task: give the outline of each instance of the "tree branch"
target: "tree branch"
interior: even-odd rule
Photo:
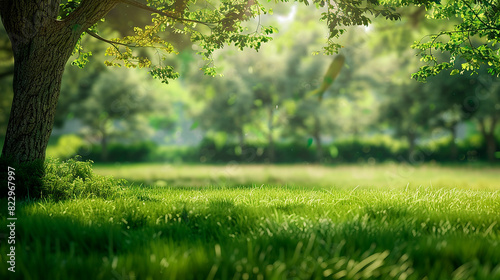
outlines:
[[[110,44],[114,46],[115,45],[120,45],[128,47],[136,47],[136,46],[123,43],[119,42],[112,41],[104,38],[100,36],[94,32],[89,29],[87,29],[86,33],[95,38],[99,40]]]
[[[80,6],[63,20],[63,22],[67,23],[73,31],[83,32],[96,23],[106,15],[118,4],[120,0],[82,0]]]
[[[469,4],[469,3],[466,2],[468,1],[463,1],[464,5],[466,5],[469,9],[474,15],[477,20],[478,20],[484,25],[490,28],[494,28],[493,27],[482,20],[476,12]]]
[[[483,136],[486,136],[487,135],[485,127],[484,119],[482,118],[478,119],[478,120],[480,128],[480,130]]]
[[[218,23],[219,22],[205,22],[191,19],[183,18],[175,16],[174,15],[164,11],[159,10],[153,7],[151,7],[141,3],[134,0],[117,0],[120,2],[124,4],[128,4],[135,7],[154,13],[157,13],[166,17],[183,22],[182,21],[202,24],[208,26]]]

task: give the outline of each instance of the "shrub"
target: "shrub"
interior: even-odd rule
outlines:
[[[148,161],[152,158],[154,153],[158,148],[156,144],[152,142],[138,142],[130,144],[114,143],[110,143],[107,148],[107,162],[143,162]],[[79,151],[79,155],[86,160],[90,160],[98,162],[103,160],[101,158],[102,147],[97,145],[92,147],[90,151],[83,148]]]
[[[197,147],[183,146],[159,146],[155,152],[151,153],[150,158],[151,161],[161,161],[161,162],[165,161],[177,163],[184,162],[198,162],[200,159],[199,150]]]
[[[45,175],[43,178],[43,187],[41,190],[41,197],[50,199],[59,200],[74,198],[83,198],[92,197],[111,198],[117,194],[120,186],[122,186],[127,182],[124,180],[116,179],[95,174],[92,169],[92,161],[81,162],[75,159],[70,159],[64,162],[52,159],[47,161],[45,165]]]
[[[334,157],[332,156],[333,162],[353,162],[368,161],[369,159],[373,159],[379,162],[388,161],[395,161],[399,160],[399,155],[406,153],[406,148],[402,142],[382,135],[364,139],[356,138],[343,139],[336,141],[328,146],[328,151],[334,147],[337,152]]]
[[[43,198],[56,201],[65,199],[97,197],[104,198],[111,198],[118,194],[120,187],[127,182],[124,180],[119,180],[95,174],[92,169],[92,161],[83,162],[73,158],[63,162],[57,159],[49,159],[44,163],[40,161],[12,165],[7,163],[10,162],[2,158],[0,166],[3,170],[7,170],[7,166],[15,167],[15,192],[16,198],[21,199],[25,198],[32,199],[36,199]],[[0,172],[2,176],[1,180],[6,189],[7,186],[7,177],[3,175],[8,172]],[[5,189],[0,196],[4,197],[8,194]]]

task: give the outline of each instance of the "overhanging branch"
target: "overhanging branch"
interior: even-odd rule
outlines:
[[[189,22],[201,24],[208,26],[218,23],[219,22],[206,22],[190,19],[179,17],[176,16],[172,14],[146,5],[141,3],[134,0],[119,0],[119,2],[133,6],[153,13],[157,13],[163,16],[182,22]]]
[[[87,30],[86,33],[95,38],[101,41],[108,43],[112,45],[120,45],[128,47],[136,47],[135,45],[131,45],[119,42],[112,41],[104,38],[100,36],[94,32],[90,30]]]

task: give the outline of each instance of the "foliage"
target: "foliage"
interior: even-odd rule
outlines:
[[[155,159],[155,155],[159,148],[154,142],[144,141],[140,142],[125,143],[113,142],[109,143],[107,147],[107,156],[104,160],[101,156],[102,154],[102,146],[97,146],[87,147],[83,146],[77,152],[83,159],[102,162],[147,162]]]
[[[169,79],[174,79],[178,77],[178,73],[169,65],[164,65],[159,61],[152,62],[152,58],[144,56],[134,51],[135,48],[154,48],[159,55],[166,58],[168,54],[178,54],[172,43],[163,38],[162,33],[172,33],[183,34],[200,47],[199,53],[207,62],[202,68],[206,74],[215,75],[215,69],[212,65],[212,58],[214,51],[228,45],[233,45],[241,50],[248,48],[259,50],[262,44],[272,40],[271,35],[277,31],[275,27],[262,25],[258,23],[256,27],[250,19],[259,18],[267,14],[272,14],[272,10],[267,8],[257,1],[236,1],[230,0],[197,2],[190,0],[176,1],[148,0],[147,5],[131,0],[121,2],[152,13],[152,23],[142,27],[134,27],[134,34],[110,40],[103,38],[97,34],[98,23],[85,33],[111,44],[106,53],[111,59],[104,62],[109,66],[124,66],[134,68],[149,68],[152,75],[167,83]],[[392,20],[397,20],[400,16],[391,9],[379,5],[378,1],[352,1],[338,0],[329,2],[314,0],[314,4],[323,11],[320,19],[326,23],[329,29],[328,44],[324,49],[326,54],[333,54],[342,46],[333,40],[345,32],[345,27],[352,25],[367,25],[371,22],[370,14]],[[69,16],[82,3],[76,1],[65,1],[61,6],[59,18],[63,19]],[[84,65],[92,52],[81,52],[83,46],[79,43],[76,50],[80,54],[76,60],[78,65]],[[300,1],[307,5],[311,4],[307,1]]]
[[[251,90],[251,85],[245,82],[241,76],[235,71],[229,75],[212,80],[202,79],[197,85],[206,88],[201,93],[205,95],[204,100],[205,102],[204,109],[194,118],[199,120],[200,127],[206,131],[215,131],[224,132],[228,134],[243,138],[245,125],[252,122],[255,112],[253,106],[254,96]],[[242,146],[244,139],[240,139]]]
[[[117,194],[120,186],[124,185],[125,181],[121,179],[117,180],[110,177],[106,177],[95,174],[92,168],[92,161],[83,162],[74,159],[70,159],[61,163],[59,160],[48,160],[45,164],[45,174],[42,180],[42,186],[39,191],[41,198],[58,201],[66,199],[102,198],[106,199],[111,198]]]
[[[166,99],[162,90],[155,86],[153,79],[130,70],[126,71],[115,69],[116,71],[102,70],[93,63],[89,66],[97,68],[92,72],[80,77],[80,82],[75,84],[67,78],[63,86],[63,96],[59,105],[57,117],[60,123],[71,119],[75,127],[80,129],[74,133],[81,133],[88,143],[100,145],[101,156],[105,160],[107,156],[107,143],[116,139],[126,139],[130,142],[142,141],[150,137],[153,133],[151,122],[158,127],[165,125],[168,129],[167,123],[171,112],[171,106]],[[72,71],[68,71],[70,75],[80,75]]]
[[[473,134],[466,138],[453,140],[452,135],[442,134],[442,136],[418,142],[413,149],[413,154],[409,153],[409,145],[407,141],[395,139],[388,135],[378,135],[340,138],[331,143],[325,144],[322,147],[325,152],[322,161],[328,164],[353,163],[367,163],[371,164],[389,162],[409,162],[416,163],[435,162],[466,163],[483,162],[489,159],[485,143],[485,138],[479,134]],[[220,164],[227,163],[252,164],[269,162],[268,147],[265,142],[247,142],[241,151],[238,142],[229,140],[221,144],[217,144],[214,138],[206,138],[197,146],[158,146],[150,142],[140,142],[131,144],[109,143],[109,155],[107,161],[102,161],[100,147],[95,147],[90,151],[84,148],[78,152],[84,159],[102,163],[106,162],[125,163],[140,163],[151,162]],[[280,164],[312,162],[316,162],[316,146],[302,141],[300,142],[281,142],[275,143],[275,162]],[[455,157],[449,157],[454,148]],[[500,146],[498,139],[496,144]],[[55,147],[49,147],[51,151]]]
[[[392,166],[373,168],[348,166],[333,168],[302,166],[292,169],[288,166],[269,169],[236,168],[233,173],[227,173],[227,165],[217,169],[225,174],[236,174],[235,180],[245,175],[252,183],[260,176],[274,177],[285,173],[295,179],[308,176],[308,180],[324,179],[325,187],[308,187],[290,179],[275,185],[250,185],[233,188],[223,187],[167,187],[128,187],[119,199],[105,200],[100,198],[67,200],[57,203],[46,201],[19,205],[16,226],[16,258],[24,261],[17,263],[14,279],[108,279],[112,278],[163,279],[278,279],[289,278],[312,279],[337,278],[364,279],[443,279],[452,278],[495,279],[499,277],[499,196],[496,178],[498,170],[439,168],[435,169]],[[161,168],[162,176],[185,174],[207,179],[214,174],[214,167],[205,167],[204,171],[190,167],[183,170]],[[412,176],[403,178],[389,189],[386,174],[399,174],[397,170],[413,171]],[[7,275],[7,243],[0,245],[0,275]],[[467,187],[476,177],[476,172],[483,172],[482,184],[475,191]],[[360,175],[366,176],[364,184],[356,188]],[[2,213],[0,222],[4,227],[8,222]],[[147,174],[126,170],[132,176]]]
[[[124,180],[117,180],[110,177],[106,177],[95,174],[93,170],[91,161],[83,162],[76,159],[70,159],[62,162],[56,159],[48,159],[43,163],[39,161],[19,164],[15,166],[16,190],[15,193],[20,202],[24,199],[33,200],[43,199],[51,201],[56,201],[68,199],[87,198],[110,198],[117,195],[120,186],[125,184]],[[7,170],[7,166],[8,160],[3,159],[0,163],[2,169]],[[7,178],[0,178],[2,182],[6,182]],[[7,191],[3,191],[2,197],[6,196]],[[1,173],[6,175],[6,172]]]
[[[447,69],[452,69],[451,74],[463,74],[467,72],[477,73],[479,67],[486,67],[489,73],[496,76],[500,76],[500,55],[498,47],[499,39],[499,23],[500,7],[497,1],[477,1],[473,0],[453,1],[394,1],[390,0],[385,3],[395,3],[401,5],[415,4],[426,7],[429,12],[428,17],[437,20],[458,20],[452,28],[430,35],[415,43],[413,47],[419,50],[421,58],[427,65],[421,67],[419,71],[411,76],[420,81],[425,81],[429,76],[433,76]],[[440,61],[433,51],[449,53],[449,58]]]

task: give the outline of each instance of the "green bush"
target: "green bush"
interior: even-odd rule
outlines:
[[[151,142],[138,142],[132,144],[110,143],[107,148],[107,162],[142,162],[151,161],[153,154],[157,151],[158,147],[155,143]],[[78,154],[85,160],[91,160],[95,162],[102,162],[102,158],[101,154],[102,150],[102,147],[98,145],[94,145],[90,151],[87,149],[82,148]]]
[[[379,136],[365,139],[343,139],[335,142],[329,145],[335,147],[338,151],[338,155],[331,160],[334,162],[364,162],[372,159],[378,162],[389,161],[399,161],[402,154],[407,154],[407,147],[400,141],[391,139],[390,137]]]
[[[159,146],[155,151],[150,154],[151,161],[165,161],[178,163],[179,162],[198,162],[200,159],[199,150],[197,147],[183,146]]]
[[[15,169],[12,182],[15,182],[15,195],[17,199],[37,199],[41,198],[57,201],[67,199],[96,197],[107,198],[111,198],[118,194],[120,187],[127,182],[124,180],[119,180],[95,174],[92,169],[92,161],[83,162],[76,159],[70,159],[64,162],[54,159],[48,159],[45,163],[38,161],[30,163],[10,164],[10,162],[2,158],[0,166],[2,170],[7,170],[9,165]],[[2,184],[4,188],[0,195],[2,197],[7,197],[7,172],[0,172]]]
[[[444,137],[417,144],[413,154],[409,155],[408,143],[403,140],[393,138],[387,135],[377,135],[367,138],[351,138],[339,139],[332,143],[324,144],[322,162],[334,164],[343,163],[408,162],[413,164],[433,161],[440,162],[462,162],[487,161],[485,143],[480,135],[472,135],[468,138],[457,142],[457,153],[455,158],[452,157],[452,145],[450,137]],[[264,142],[246,143],[242,150],[236,142],[228,141],[222,144],[210,138],[206,138],[197,146],[159,146],[152,142],[142,142],[131,144],[109,143],[107,161],[112,162],[135,162],[210,163],[220,164],[234,161],[240,163],[268,163],[269,147]],[[309,145],[304,142],[278,142],[274,144],[275,163],[293,163],[316,162],[316,148],[315,144]],[[84,160],[90,160],[101,163],[101,146],[95,146],[89,151],[80,150],[80,154]],[[69,142],[60,140],[60,144]]]
[[[83,198],[92,197],[111,198],[117,194],[120,186],[122,186],[126,183],[125,180],[116,179],[95,174],[92,169],[92,161],[81,162],[75,159],[70,159],[64,162],[57,160],[50,160],[45,163],[45,175],[43,178],[43,187],[40,196],[44,198],[59,200],[75,198]]]

